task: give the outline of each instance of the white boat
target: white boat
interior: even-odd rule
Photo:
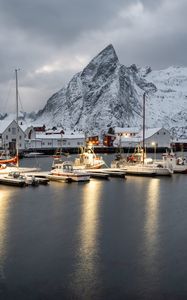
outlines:
[[[80,156],[76,158],[73,165],[74,169],[98,169],[106,165],[102,157],[96,154],[92,146],[88,145],[87,147],[82,147],[80,148],[81,152],[79,155]]]
[[[113,161],[111,165],[111,167],[115,168],[120,168],[121,170],[125,170],[126,174],[129,175],[149,176],[171,176],[173,173],[173,169],[168,166],[169,167],[164,166],[160,164],[155,163],[149,159],[146,163],[146,158],[144,164],[141,162],[132,163],[127,161],[125,158],[121,158],[123,159]]]
[[[173,173],[173,169],[170,163],[168,162],[164,164],[162,164],[154,162],[152,158],[146,158],[145,147],[145,97],[146,93],[144,93],[143,98],[143,137],[142,141],[143,143],[143,147],[138,147],[138,149],[135,153],[130,156],[126,158],[122,157],[121,155],[117,156],[115,160],[111,163],[111,167],[113,167],[120,168],[125,170],[127,175],[131,175],[150,176],[171,176]]]
[[[32,158],[39,157],[44,155],[44,153],[38,152],[27,152],[29,153],[25,153],[24,156],[26,158]]]
[[[61,181],[65,181],[69,182],[73,181],[80,182],[89,181],[90,179],[90,175],[87,173],[83,171],[78,170],[74,170],[72,162],[68,161],[64,161],[64,162],[55,163],[50,173],[47,177],[49,178],[49,180]]]
[[[164,166],[167,164],[170,164],[172,169],[174,173],[180,173],[187,174],[187,162],[185,158],[183,157],[177,157],[177,155],[173,152],[172,148],[170,152],[163,153],[162,158],[162,160],[157,160],[157,164],[158,163]]]
[[[13,164],[1,164],[0,162],[0,175],[9,174],[11,172],[28,173],[37,171],[41,170],[39,168],[29,167],[20,167]]]
[[[5,175],[0,175],[0,184],[15,186],[24,187],[27,185],[28,185],[24,176],[20,175],[20,173],[18,172],[10,172],[9,174]]]

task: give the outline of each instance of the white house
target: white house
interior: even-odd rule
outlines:
[[[22,130],[20,126],[18,126],[18,134],[17,131],[17,124],[15,120],[12,121],[8,120],[3,120],[1,121],[0,122],[0,147],[4,149],[5,150],[15,151],[16,147],[16,138],[18,138],[18,146],[21,151],[25,149],[25,134],[23,130]]]
[[[26,149],[36,149],[38,150],[43,149],[48,150],[46,149],[66,148],[75,148],[86,145],[85,144],[85,135],[83,134],[78,133],[64,134],[52,134],[40,133],[36,133],[36,138],[32,139],[27,139],[26,142]]]
[[[140,128],[138,127],[115,127],[114,130],[116,136],[119,136],[128,138],[136,136],[136,134],[138,134],[140,130]]]
[[[164,128],[150,128],[145,130],[145,144],[146,148],[169,148],[170,146],[171,140],[169,131]],[[129,147],[128,148],[132,147],[133,148],[137,146],[138,145],[143,145],[143,132],[141,131],[135,135],[130,137],[128,136],[117,136],[116,140],[114,142],[114,146],[119,147],[125,148]]]

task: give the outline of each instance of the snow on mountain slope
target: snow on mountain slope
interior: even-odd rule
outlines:
[[[121,64],[112,45],[109,45],[94,58],[91,61],[82,71],[74,75],[69,84],[50,97],[44,108],[37,113],[34,121],[38,124],[44,124],[48,127],[52,127],[55,125],[62,126],[66,129],[80,130],[91,133],[99,133],[106,132],[111,127],[142,126],[142,111],[143,95],[146,91],[146,127],[158,127],[163,126],[171,131],[175,136],[187,138],[187,68],[177,67],[171,67],[167,69],[158,71],[152,71],[150,67],[139,68],[135,65],[128,67]]]
[[[146,121],[149,126],[155,126],[161,123],[165,127],[171,130],[177,137],[183,136],[187,136],[187,68],[177,67],[169,67],[168,69],[157,71],[153,71],[146,75],[145,78],[146,80],[155,84],[157,91],[153,94],[148,97],[147,104],[147,114]]]
[[[142,97],[144,90],[149,89],[156,90],[154,85],[146,82],[144,78],[140,78],[136,66],[126,67],[120,64],[118,58],[112,45],[109,45],[100,53],[79,73],[75,75],[69,83],[67,87],[61,90],[50,98],[43,110],[38,113],[37,120],[43,123],[46,119],[53,124],[61,125],[66,128],[79,129],[92,133],[96,133],[108,130],[109,127],[120,126],[136,126],[142,122]]]

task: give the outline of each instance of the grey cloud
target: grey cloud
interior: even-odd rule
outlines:
[[[185,0],[174,1],[164,0],[94,0],[23,0],[0,0],[0,112],[2,107],[2,98],[8,88],[8,81],[14,77],[14,69],[19,67],[23,70],[19,74],[21,86],[29,93],[24,95],[28,99],[32,88],[37,100],[32,100],[33,106],[40,106],[54,92],[61,88],[77,71],[82,71],[77,67],[68,69],[68,64],[78,56],[91,58],[99,52],[109,43],[113,44],[122,64],[129,65],[135,63],[142,66],[149,65],[155,69],[167,67],[171,65],[180,65],[187,66],[187,59],[186,55],[187,45],[186,18],[187,4]],[[48,73],[35,73],[36,70],[62,58],[64,65],[61,69]],[[128,15],[129,6],[143,4],[143,16],[134,18]],[[122,11],[128,14],[123,18],[119,16]],[[28,109],[32,109],[29,104]]]
[[[39,40],[46,40],[60,44],[66,43],[78,38],[79,34],[83,31],[100,28],[111,19],[114,14],[119,11],[119,10],[122,5],[130,3],[130,1],[125,1],[120,0],[116,1],[109,1],[105,0],[101,1],[83,0],[73,0],[69,1],[61,0],[44,0],[31,1],[17,0],[6,0],[1,2],[1,17],[9,28],[14,27],[20,29],[28,34],[33,35]]]

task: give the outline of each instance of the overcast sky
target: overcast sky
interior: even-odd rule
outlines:
[[[172,65],[187,66],[187,22],[186,18],[187,0],[57,0],[0,0],[0,112],[15,111],[15,68],[20,68],[19,75],[19,92],[22,106],[25,111],[36,111],[44,106],[48,98],[66,84],[74,74],[82,70],[93,57],[109,44],[113,44],[121,63],[128,66],[134,63],[140,66],[150,66],[154,69],[162,69]]]

